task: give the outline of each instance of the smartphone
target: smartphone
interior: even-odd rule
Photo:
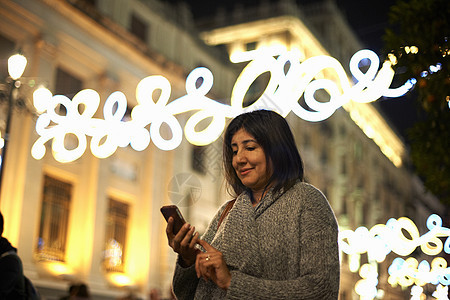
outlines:
[[[186,222],[179,209],[176,205],[169,205],[161,207],[161,212],[166,220],[167,222],[170,216],[171,217],[172,217],[174,221],[173,226],[173,233],[176,234]]]

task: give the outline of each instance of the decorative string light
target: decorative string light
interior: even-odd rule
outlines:
[[[184,135],[191,144],[200,146],[210,144],[222,134],[227,120],[241,113],[257,109],[274,110],[285,118],[291,111],[304,120],[315,122],[327,119],[339,108],[350,101],[362,103],[372,102],[383,96],[394,97],[400,96],[412,87],[412,82],[407,82],[404,86],[393,89],[389,88],[394,75],[390,61],[384,62],[379,72],[379,60],[376,54],[369,50],[362,50],[354,54],[350,62],[350,69],[357,83],[351,84],[343,67],[336,59],[328,56],[316,56],[300,62],[301,55],[299,51],[288,51],[276,48],[280,55],[276,59],[272,50],[254,50],[249,57],[234,58],[238,61],[252,59],[238,77],[231,94],[231,105],[223,104],[206,96],[213,86],[213,76],[210,70],[202,67],[193,70],[186,79],[186,95],[169,102],[171,91],[170,82],[164,77],[159,75],[146,77],[139,83],[136,90],[137,104],[131,112],[131,121],[122,121],[126,111],[127,98],[121,91],[113,92],[107,99],[103,109],[104,119],[94,118],[100,102],[100,95],[94,90],[89,89],[78,92],[72,100],[62,95],[52,95],[49,90],[41,88],[35,91],[33,97],[36,110],[41,113],[36,123],[36,130],[39,136],[32,148],[32,156],[36,159],[41,159],[46,153],[45,143],[52,140],[52,152],[55,159],[60,162],[71,162],[81,157],[87,148],[87,136],[91,137],[90,147],[92,154],[100,158],[110,157],[119,147],[130,146],[137,151],[145,150],[151,141],[160,149],[168,151],[177,148],[181,143],[183,136],[183,129],[175,116],[182,113],[192,112],[184,127]],[[253,82],[264,72],[269,72],[271,76],[263,94],[251,105],[244,108],[244,98]],[[327,102],[316,98],[318,90],[325,90],[330,95]],[[76,145],[69,149],[65,143],[69,135],[76,140]],[[359,68],[360,61],[370,61],[366,73]],[[55,109],[61,105],[66,108],[67,114],[63,116],[58,114]],[[170,137],[163,136],[162,127],[170,129]],[[333,78],[322,78],[325,70],[333,74]],[[307,107],[303,107],[299,102],[303,95]],[[208,122],[207,127],[200,130],[198,124]],[[154,99],[155,89],[160,91],[158,98]],[[78,112],[81,104],[84,108],[83,113]],[[198,87],[196,82],[202,82]]]
[[[366,265],[359,265],[361,255],[367,253],[369,262],[375,264],[383,262],[388,254],[392,252],[401,256],[408,256],[419,247],[426,255],[435,256],[443,251],[450,254],[450,229],[442,226],[442,220],[437,214],[428,216],[427,223],[428,232],[420,236],[417,226],[408,218],[391,219],[385,224],[377,224],[370,229],[361,226],[355,230],[344,230],[339,233],[339,246],[341,251],[349,255],[349,267],[352,272],[359,272],[362,278],[355,287],[356,292],[366,299],[373,299],[375,294],[373,289],[378,284],[373,279],[374,271],[369,272]],[[435,257],[430,264],[428,261],[424,260],[419,263],[417,259],[413,257],[404,258],[396,257],[388,269],[388,283],[395,287],[400,284],[403,288],[414,286],[411,291],[412,299],[419,299],[421,292],[420,287],[426,284],[432,284],[437,286],[436,295],[440,295],[442,287],[450,285],[450,268],[443,257]],[[440,238],[446,238],[444,244]]]

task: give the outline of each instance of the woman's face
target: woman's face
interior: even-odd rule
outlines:
[[[243,129],[241,129],[236,132],[232,138],[231,143],[233,154],[232,165],[235,170],[238,177],[244,185],[254,191],[260,191],[264,189],[267,184],[272,172],[266,162],[266,156],[262,148],[253,136]]]

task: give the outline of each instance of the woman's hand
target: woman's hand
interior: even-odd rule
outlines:
[[[195,232],[195,227],[187,223],[184,224],[180,230],[176,235],[173,232],[173,225],[174,221],[172,217],[169,217],[166,229],[166,234],[168,238],[169,245],[174,251],[180,255],[183,261],[182,264],[183,267],[188,267],[194,264],[196,259],[197,254],[201,252],[201,251],[195,247],[199,240],[199,236],[198,232]]]
[[[200,244],[206,251],[198,254],[196,258],[195,266],[198,278],[202,277],[206,280],[210,279],[219,287],[226,290],[229,288],[231,281],[231,275],[221,252],[216,249],[203,240],[198,240],[198,244]]]

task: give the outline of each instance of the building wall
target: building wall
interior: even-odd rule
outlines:
[[[165,222],[159,211],[160,206],[172,202],[168,193],[169,182],[179,173],[194,173],[190,164],[193,147],[186,141],[175,151],[161,151],[151,143],[148,148],[140,152],[128,148],[120,149],[107,159],[97,159],[88,150],[80,159],[68,164],[59,163],[51,155],[51,145],[47,144],[47,153],[41,161],[30,157],[30,149],[38,137],[34,128],[35,117],[29,114],[15,112],[13,116],[11,138],[8,144],[9,154],[7,158],[1,202],[1,209],[6,219],[5,234],[19,250],[26,273],[48,300],[64,294],[70,282],[80,281],[87,282],[95,298],[115,298],[128,292],[109,278],[102,267],[105,239],[106,214],[109,198],[118,199],[130,206],[124,272],[132,281],[130,288],[144,295],[152,288],[161,288],[164,295],[168,293],[175,256],[168,248],[165,233]],[[213,96],[222,99],[226,97],[220,92],[232,83],[234,74],[215,53],[179,25],[165,18],[161,11],[169,8],[155,1],[156,8],[137,1],[98,1],[98,8],[90,7],[89,14],[81,10],[87,7],[63,1],[2,1],[0,34],[23,50],[28,59],[28,66],[22,80],[34,79],[37,84],[45,84],[51,91],[55,88],[56,70],[60,68],[81,80],[83,88],[95,89],[101,97],[101,104],[95,116],[103,119],[102,107],[107,97],[117,89],[126,93],[129,107],[136,105],[135,90],[137,83],[146,76],[158,74],[166,77],[172,84],[171,100],[186,94],[184,85],[187,74],[198,65],[213,65],[221,77],[216,81]],[[66,271],[55,271],[56,263],[39,260],[36,251],[39,230],[44,174],[73,185],[64,266]],[[203,192],[196,200],[201,202],[190,213],[201,231],[225,196],[218,197],[221,180],[220,173],[213,183],[208,176],[197,174]],[[132,11],[137,11],[144,21],[150,21],[149,40],[145,43],[128,32],[128,19]],[[20,91],[30,105],[33,88],[23,85]],[[68,136],[66,142],[77,144],[76,138]],[[186,114],[179,117],[182,124],[186,121]],[[182,207],[186,215],[188,207]]]
[[[96,299],[114,299],[132,290],[144,296],[153,288],[158,288],[167,296],[176,257],[167,245],[164,220],[158,210],[163,204],[178,203],[185,217],[202,233],[219,206],[228,199],[220,167],[221,139],[207,146],[196,148],[184,139],[177,149],[164,152],[151,143],[143,152],[121,147],[107,159],[100,159],[92,155],[88,148],[82,157],[72,163],[58,163],[51,154],[51,143],[47,142],[47,154],[39,161],[31,157],[30,150],[38,136],[35,130],[36,115],[14,111],[0,205],[6,222],[4,235],[18,248],[26,273],[48,300],[63,294],[70,282],[79,281],[87,282]],[[84,1],[42,0],[0,0],[0,35],[23,50],[29,61],[22,82],[27,83],[30,78],[54,91],[57,69],[61,68],[82,80],[82,87],[94,89],[100,94],[100,106],[94,117],[103,118],[102,108],[108,96],[117,89],[126,94],[129,108],[136,105],[135,90],[140,79],[152,75],[164,75],[172,85],[171,101],[186,94],[185,79],[191,70],[199,66],[209,67],[214,72],[215,82],[209,98],[228,102],[233,85],[243,65],[229,64],[227,53],[209,45],[225,45],[229,52],[245,49],[250,42],[268,46],[279,43],[301,50],[304,59],[318,55],[333,54],[343,62],[359,47],[345,22],[338,18],[332,30],[346,34],[330,48],[323,40],[336,35],[328,33],[319,38],[320,30],[309,29],[309,24],[319,22],[310,10],[311,20],[302,20],[303,13],[291,2],[278,8],[260,7],[258,11],[265,16],[261,21],[256,13],[252,22],[243,23],[243,15],[221,18],[221,25],[199,34],[195,31],[189,10],[184,5],[174,6],[154,0],[148,1],[98,0],[95,7]],[[306,167],[306,179],[324,192],[336,213],[341,230],[387,222],[387,218],[404,216],[425,218],[430,211],[438,212],[443,207],[430,195],[426,195],[419,181],[404,166],[398,167],[382,152],[380,146],[367,136],[352,116],[352,108],[339,109],[326,121],[314,123],[303,121],[291,112],[287,118],[292,127]],[[57,272],[54,262],[41,260],[36,254],[42,206],[44,174],[73,185],[65,258],[59,265],[67,269]],[[103,267],[108,204],[111,197],[130,205],[123,272],[131,281],[126,288],[112,279]],[[361,277],[348,271],[348,259],[343,259],[341,293],[346,300],[355,297],[353,285]],[[383,119],[370,107],[357,109],[371,113],[371,117],[381,122],[387,141],[404,147]],[[130,32],[132,14],[148,26],[144,39]],[[19,92],[31,103],[31,93],[36,88],[24,83]],[[190,179],[193,187],[177,186],[177,180]],[[187,113],[176,116],[183,127],[191,113]],[[193,168],[193,159],[203,167],[203,171]],[[77,144],[73,137],[67,137],[67,143]],[[394,295],[399,291],[384,288]],[[270,12],[277,12],[277,16],[270,18]],[[223,20],[233,20],[229,27]],[[407,152],[401,156],[407,162]],[[175,188],[180,197],[174,198]]]

